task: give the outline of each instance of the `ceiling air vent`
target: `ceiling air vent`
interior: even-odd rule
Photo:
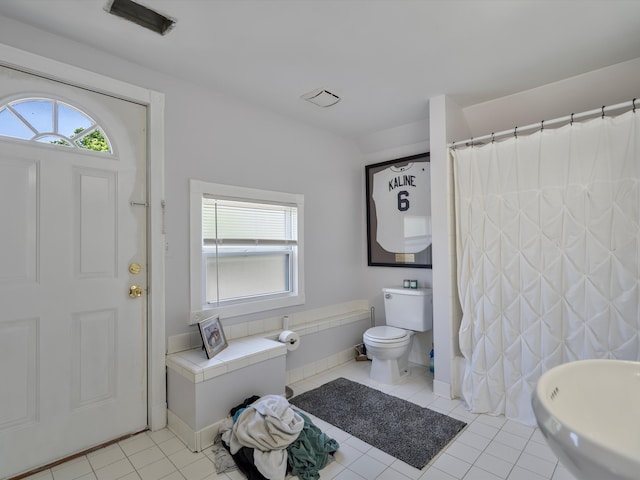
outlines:
[[[107,12],[125,19],[163,35],[172,29],[176,22],[174,20],[144,6],[130,0],[111,0],[106,9]]]
[[[334,105],[342,99],[339,96],[327,90],[322,88],[318,88],[301,96],[301,98],[321,107],[328,107]]]

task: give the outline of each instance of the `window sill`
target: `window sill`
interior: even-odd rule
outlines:
[[[277,309],[301,305],[305,303],[305,295],[289,296],[267,300],[263,300],[233,305],[209,308],[204,310],[191,313],[191,324],[194,324],[213,315],[219,315],[221,319],[229,318]]]

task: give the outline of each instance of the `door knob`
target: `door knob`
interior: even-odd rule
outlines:
[[[129,295],[131,298],[135,298],[143,296],[142,295],[142,288],[139,286],[134,285],[130,287]]]

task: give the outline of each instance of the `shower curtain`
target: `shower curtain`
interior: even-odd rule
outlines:
[[[554,129],[547,128],[526,136],[513,136],[506,140],[450,151],[454,162],[458,280],[463,315],[459,336],[460,347],[465,361],[462,389],[464,399],[473,412],[499,414],[533,425],[535,421],[531,406],[531,396],[540,375],[552,367],[566,362],[590,358],[608,358],[640,360],[640,286],[640,113],[629,112],[613,118],[603,117]]]

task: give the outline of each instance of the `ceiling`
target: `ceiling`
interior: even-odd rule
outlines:
[[[139,0],[143,4],[177,20],[174,30],[162,36],[105,12],[108,0],[0,0],[0,15],[76,40],[149,68],[207,86],[293,118],[356,140],[383,130],[427,120],[429,97],[445,94],[464,107],[640,57],[640,0],[464,0]],[[323,109],[300,99],[301,95],[321,86],[343,98],[337,105]]]

